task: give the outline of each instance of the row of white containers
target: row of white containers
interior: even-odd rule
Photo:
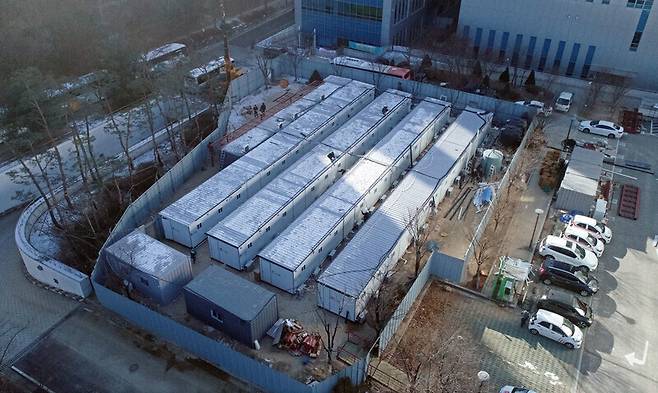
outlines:
[[[206,232],[277,175],[287,168],[314,146],[314,142],[322,139],[334,131],[350,117],[361,110],[374,99],[374,89],[372,85],[339,77],[331,76],[326,78],[324,85],[335,85],[330,95],[321,94],[319,103],[314,106],[268,139],[221,171],[161,211],[159,215],[162,223],[165,238],[189,247],[194,247],[206,239]]]
[[[294,293],[303,285],[310,275],[322,262],[353,230],[363,220],[364,216],[413,163],[431,142],[436,132],[446,124],[450,110],[450,104],[430,98],[421,102],[380,142],[347,173],[322,196],[278,237],[267,246],[258,256],[261,279],[288,292]]]
[[[368,300],[379,290],[382,280],[389,274],[397,262],[404,254],[411,241],[411,236],[408,230],[409,224],[413,222],[422,226],[433,208],[441,202],[447,190],[472,157],[477,147],[490,127],[494,114],[466,108],[439,138],[414,168],[410,171],[360,229],[345,247],[322,273],[319,278],[317,292],[319,306],[353,321],[364,317]]]
[[[411,94],[389,89],[381,95],[337,130],[328,136],[308,153],[255,194],[228,216],[207,232],[211,257],[239,270],[246,267],[261,249],[282,231],[333,183],[341,174],[352,166],[357,159],[365,154],[409,112],[411,105]]]

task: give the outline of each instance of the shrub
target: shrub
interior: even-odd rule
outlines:
[[[507,68],[501,73],[499,77],[499,81],[503,83],[508,84],[510,80],[510,74],[509,67],[505,67]]]

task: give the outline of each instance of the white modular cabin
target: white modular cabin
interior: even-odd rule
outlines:
[[[207,232],[211,257],[237,269],[244,269],[264,246],[280,233],[339,177],[341,172],[347,170],[358,156],[365,154],[375,143],[392,130],[411,108],[411,94],[390,90],[381,95],[336,131],[321,142],[308,153],[224,219]]]
[[[434,206],[441,202],[447,190],[472,157],[477,147],[490,128],[493,115],[467,107],[439,138],[418,163],[403,179],[380,206],[363,225],[347,245],[321,274],[318,280],[317,294],[319,306],[352,321],[365,317],[367,302],[378,291],[382,281],[392,270],[411,242],[411,237],[407,228],[412,216],[416,216],[418,224],[423,225]]]
[[[335,248],[347,237],[356,225],[363,221],[364,215],[371,209],[403,172],[409,168],[431,142],[436,133],[448,122],[451,104],[431,98],[422,101],[382,140],[364,157],[298,218],[292,224],[286,223],[286,229],[262,251],[258,255],[261,280],[293,293],[303,285],[310,275]]]
[[[336,91],[348,83],[349,79],[334,76],[326,78],[323,83],[298,100],[287,106],[242,135],[224,146],[222,149],[226,156],[225,163],[227,165],[234,161],[259,145],[273,135],[286,127],[295,120],[300,117],[307,111],[314,106],[329,97]],[[249,121],[250,119],[249,115],[245,115]]]
[[[159,214],[165,237],[188,247],[195,247],[206,238],[206,232],[214,226],[254,193],[263,187],[280,172],[289,166],[310,149],[318,139],[322,139],[335,130],[351,116],[359,111],[374,99],[374,86],[356,81],[351,81],[314,107],[313,107],[292,123],[246,154],[164,209]]]
[[[140,231],[136,230],[104,249],[109,268],[120,278],[129,282],[133,289],[163,305],[168,304],[181,293],[182,289],[192,278],[192,270],[191,261],[188,256],[153,238]]]

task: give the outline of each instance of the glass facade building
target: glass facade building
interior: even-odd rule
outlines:
[[[425,0],[296,0],[295,14],[296,22],[303,32],[311,34],[315,31],[317,45],[327,47],[347,46],[349,41],[377,46],[398,45],[404,45],[420,36],[424,16]]]

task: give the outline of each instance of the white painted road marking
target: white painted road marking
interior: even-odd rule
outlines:
[[[645,340],[644,353],[641,359],[636,358],[635,353],[635,352],[630,353],[626,355],[625,356],[626,359],[631,366],[639,365],[642,366],[646,363],[648,351],[649,343],[650,342],[646,341]]]

